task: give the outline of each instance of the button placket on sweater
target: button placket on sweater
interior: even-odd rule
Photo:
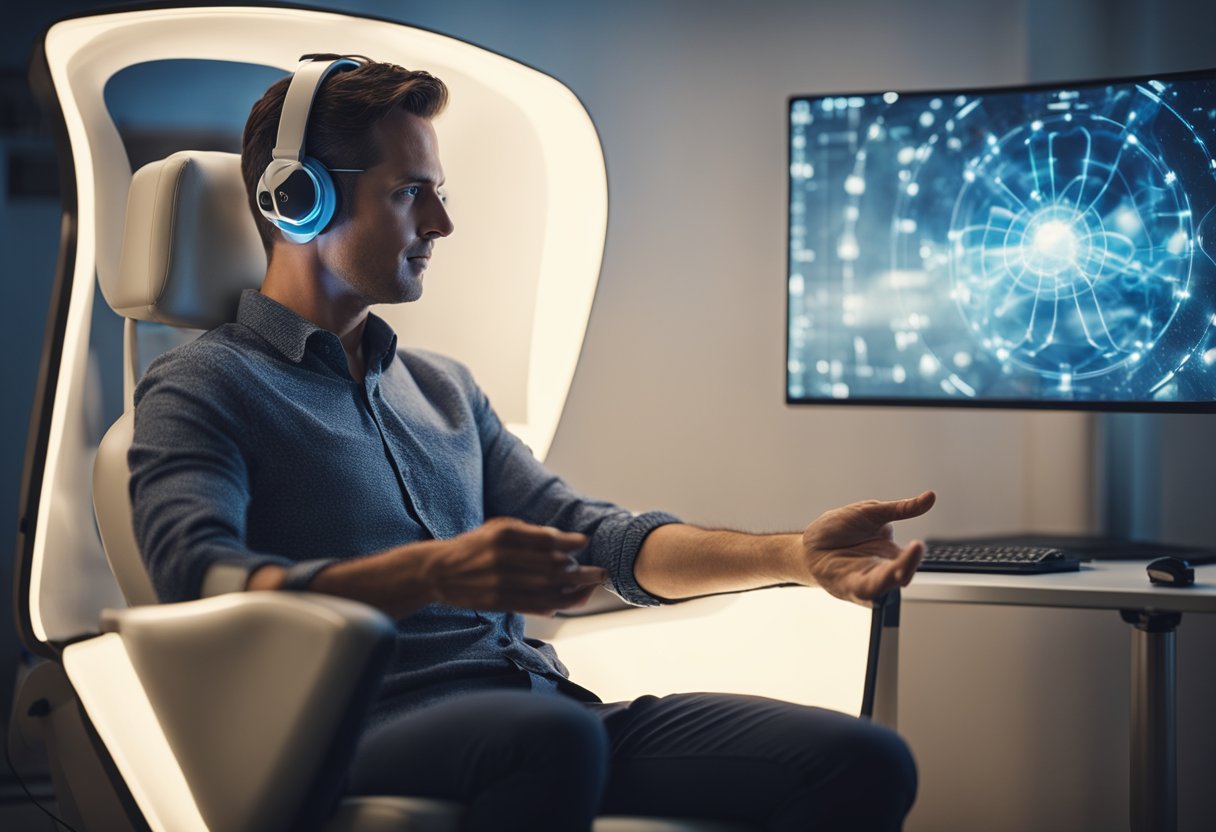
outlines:
[[[392,467],[408,513],[413,520],[434,538],[435,532],[424,521],[407,486],[401,463],[387,434],[380,408],[383,404],[383,399],[379,392],[381,375],[378,363],[374,369],[370,366],[360,387],[363,403],[376,426],[386,455]],[[352,383],[359,384],[352,379]]]

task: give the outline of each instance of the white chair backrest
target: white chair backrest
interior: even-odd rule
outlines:
[[[138,321],[156,322],[192,330],[204,330],[234,319],[239,295],[246,289],[260,287],[266,266],[265,253],[246,204],[247,199],[238,154],[184,150],[142,167],[132,178],[126,208],[126,219],[119,268],[104,295],[112,309],[127,318],[128,328]],[[158,602],[139,552],[132,525],[127,455],[134,433],[134,412],[129,408],[101,439],[93,471],[93,499],[98,531],[111,569],[128,604],[135,606]],[[141,359],[134,338],[128,338],[124,356],[126,385],[133,386]]]
[[[94,509],[96,520],[106,559],[125,599],[131,607],[157,603],[158,599],[140,555],[133,528],[131,503],[128,489],[129,475],[127,456],[134,434],[134,413],[128,409],[106,433],[99,446],[92,477]]]
[[[75,232],[59,275],[61,343],[47,359],[44,396],[36,406],[45,434],[30,450],[33,471],[23,505],[22,592],[28,602],[22,629],[35,643],[58,642],[96,631],[100,609],[123,604],[123,596],[106,563],[91,518],[93,449],[83,422],[94,278],[113,307],[144,320],[191,326],[174,309],[214,310],[188,287],[165,284],[141,299],[119,262],[130,225],[126,209],[131,173],[120,135],[104,103],[107,80],[129,65],[169,59],[232,61],[294,69],[301,54],[323,52],[362,54],[435,73],[449,85],[452,102],[436,123],[458,231],[437,252],[423,303],[377,311],[397,329],[402,342],[442,351],[468,363],[510,427],[544,459],[560,417],[585,332],[602,256],[607,214],[606,174],[596,130],[576,97],[559,82],[529,67],[451,38],[386,21],[305,9],[208,7],[128,11],[63,20],[49,29],[44,42],[46,73],[63,118],[75,180]],[[168,255],[164,238],[149,236],[148,264],[170,263],[178,252],[210,264],[209,242],[198,240]],[[232,224],[253,223],[243,199],[231,214]],[[146,596],[147,587],[122,579],[133,603]],[[132,369],[148,356],[127,355]],[[234,227],[218,222],[217,234]]]

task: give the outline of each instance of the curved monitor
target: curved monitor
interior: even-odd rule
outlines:
[[[786,396],[789,403],[940,405],[1216,412],[1216,70],[1101,82],[982,90],[791,97],[789,104],[789,233]]]

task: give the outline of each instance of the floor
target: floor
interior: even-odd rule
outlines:
[[[0,778],[0,830],[7,832],[66,832],[70,827],[58,825],[32,802],[10,777]],[[48,781],[37,781],[27,785],[41,805],[52,812],[57,809]]]
[[[0,828],[9,832],[65,832],[69,827],[58,825],[35,807],[27,803],[25,804],[0,804]]]

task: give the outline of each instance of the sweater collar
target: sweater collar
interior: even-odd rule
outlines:
[[[337,335],[325,330],[257,290],[247,289],[242,294],[238,308],[237,321],[255,332],[285,357],[294,363],[301,363],[311,338],[326,344],[336,342],[339,349],[342,347]],[[364,333],[364,345],[369,367],[376,365],[384,369],[396,351],[396,336],[389,324],[373,313],[369,313]]]

